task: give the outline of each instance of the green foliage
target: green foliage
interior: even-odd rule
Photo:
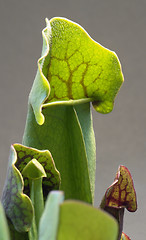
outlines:
[[[51,155],[49,151],[41,151],[31,148],[29,148],[19,144],[15,144],[11,146],[9,164],[6,182],[5,185],[2,196],[2,203],[4,207],[6,214],[12,222],[15,228],[19,232],[24,232],[29,231],[31,226],[34,213],[34,208],[31,200],[29,196],[30,194],[30,187],[28,179],[22,175],[23,170],[28,163],[33,161],[30,161],[35,158],[41,163],[45,170],[47,176],[43,182],[44,197],[48,195],[49,192],[53,189],[58,189],[60,184],[60,175],[56,168],[53,160]],[[31,169],[34,170],[34,168]]]
[[[117,222],[111,217],[104,212],[98,209],[92,207],[91,205],[83,203],[76,201],[67,201],[60,205],[60,220],[58,230],[58,235],[57,240],[68,240],[68,239],[72,240],[76,239],[77,240],[87,240],[91,239],[102,240],[110,239],[111,240],[115,240],[117,239],[117,235],[118,229]]]
[[[44,212],[40,224],[40,231],[39,240],[69,240],[67,239],[74,240],[74,239],[81,240],[90,240],[88,239],[104,240],[108,239],[113,240],[117,239],[118,230],[118,226],[116,220],[101,210],[100,210],[82,202],[70,200],[63,202],[63,192],[54,192],[54,191],[50,193],[46,203],[45,211]]]
[[[1,203],[0,204],[0,239],[3,240],[10,240],[9,229],[8,230],[8,225],[4,210]]]
[[[64,200],[64,196],[63,192],[59,191],[52,191],[49,195],[47,200],[46,203],[45,210],[43,214],[40,222],[39,233],[39,240],[56,240],[58,229],[59,221],[60,205],[63,201]]]
[[[38,62],[38,69],[35,80],[30,93],[29,99],[27,120],[23,138],[23,145],[19,144],[15,144],[11,146],[7,177],[4,188],[2,198],[3,209],[0,205],[0,239],[11,240],[85,240],[93,239],[100,240],[109,240],[129,239],[127,235],[122,233],[124,208],[136,210],[132,207],[137,206],[135,191],[133,187],[133,181],[128,169],[122,166],[116,176],[115,181],[107,190],[103,199],[101,206],[104,210],[98,209],[92,206],[94,199],[96,156],[95,141],[90,104],[91,101],[95,110],[101,113],[108,113],[112,111],[115,98],[123,81],[123,77],[119,60],[115,53],[105,48],[92,39],[82,27],[75,23],[64,18],[54,18],[49,21],[46,19],[47,27],[42,31],[43,39],[43,44],[42,55]],[[135,200],[134,205],[131,200],[131,196],[135,196]],[[127,205],[127,197],[132,205]]]
[[[42,126],[38,125],[35,120],[34,115],[31,108],[30,109],[27,121],[27,130],[26,128],[23,142],[25,145],[32,146],[39,149],[50,149],[54,159],[57,168],[61,174],[61,190],[64,190],[66,193],[66,198],[71,198],[83,200],[91,203],[94,193],[94,186],[92,183],[92,192],[91,194],[89,175],[87,154],[85,150],[88,149],[91,153],[91,149],[93,149],[91,156],[90,161],[92,165],[90,172],[93,172],[92,181],[94,180],[95,168],[95,154],[94,135],[91,123],[91,115],[88,111],[90,106],[86,104],[82,107],[80,111],[88,112],[87,113],[86,119],[89,119],[89,123],[87,124],[86,135],[87,136],[83,135],[82,128],[81,124],[78,117],[77,112],[74,107],[65,106],[63,105],[59,106],[54,106],[50,108],[44,110],[46,121]],[[86,142],[90,144],[86,147],[85,143],[84,136],[87,138]],[[91,142],[88,141],[91,139]],[[81,116],[81,112],[79,113]]]
[[[16,152],[14,146],[11,146],[10,156],[9,165],[6,182],[2,197],[2,201],[6,214],[11,220],[17,231],[22,232],[28,231],[31,225],[33,214],[33,207],[30,199],[27,195],[23,193],[24,184],[22,176],[19,170],[16,168],[15,163],[17,161],[17,157]]]
[[[38,70],[29,98],[29,106],[27,120],[23,140],[23,145],[34,147],[38,149],[49,149],[54,157],[56,166],[62,177],[61,186],[61,190],[65,191],[65,197],[82,200],[93,204],[94,196],[95,172],[96,159],[95,152],[95,143],[90,106],[90,101],[98,112],[107,113],[112,111],[114,99],[123,81],[123,77],[120,64],[116,54],[100,45],[92,39],[82,27],[75,23],[64,18],[54,18],[49,21],[46,20],[47,25],[43,32],[43,45],[42,56],[38,61]]]

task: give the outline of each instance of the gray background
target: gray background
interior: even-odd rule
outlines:
[[[146,79],[145,73],[146,67],[146,51],[145,47],[146,41],[146,0],[129,0],[125,1],[113,0],[73,0],[75,1],[63,0],[58,1],[36,0],[25,1],[17,0],[0,0],[0,9],[0,191],[2,191],[5,177],[9,153],[10,143],[21,142],[25,123],[27,108],[27,103],[28,95],[34,79],[37,68],[37,59],[40,57],[42,44],[41,30],[45,27],[45,17],[51,18],[55,16],[59,16],[66,17],[82,25],[92,37],[94,39],[106,47],[115,51],[118,55],[122,65],[125,78],[125,82],[116,100],[113,112],[107,115],[102,115],[93,111],[94,124],[97,143],[97,172],[95,205],[98,206],[105,190],[112,182],[119,165],[123,164],[127,166],[133,175],[138,198],[138,209],[136,213],[126,213],[124,225],[124,230],[132,239],[145,240],[146,208],[146,178],[145,174],[146,164],[146,109],[145,105]]]

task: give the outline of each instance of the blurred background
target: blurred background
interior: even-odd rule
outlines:
[[[58,1],[40,0],[23,1],[21,0],[1,0],[0,3],[0,192],[1,194],[5,178],[10,146],[13,143],[21,143],[26,119],[28,97],[37,69],[37,59],[41,56],[42,40],[41,32],[45,25],[44,19],[48,17],[49,19],[55,16],[59,16],[68,18],[78,23],[85,28],[92,38],[104,46],[117,53],[122,65],[125,81],[116,99],[113,112],[107,115],[96,113],[93,109],[93,117],[97,148],[97,171],[95,201],[95,206],[98,206],[103,195],[108,186],[112,183],[119,165],[126,165],[132,173],[138,198],[138,209],[136,213],[125,213],[124,231],[133,240],[141,240],[145,239],[146,210],[146,177],[145,173],[146,167],[146,103],[145,97],[146,93],[146,32],[145,28],[146,24],[146,0],[129,0],[125,1],[113,0],[73,0],[75,1],[63,0]]]

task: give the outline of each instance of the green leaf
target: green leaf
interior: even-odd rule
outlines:
[[[3,240],[10,240],[9,229],[8,230],[8,225],[4,210],[3,209],[1,202],[0,204],[0,239]]]
[[[28,179],[22,176],[22,172],[24,168],[28,163],[31,159],[35,158],[41,163],[45,170],[47,176],[43,182],[43,186],[44,196],[46,197],[51,190],[59,188],[60,180],[60,175],[56,168],[53,160],[51,155],[49,151],[40,151],[33,148],[29,148],[19,144],[15,144],[11,146],[9,163],[7,177],[4,188],[2,196],[2,201],[6,214],[13,224],[15,228],[18,232],[28,232],[31,226],[34,213],[32,203],[29,197],[30,193],[29,184]]]
[[[28,236],[28,232],[19,232],[15,230],[17,229],[15,229],[13,224],[12,223],[8,218],[7,221],[8,219],[8,224],[10,232],[10,239],[13,240],[21,240],[19,239],[24,240],[31,240]]]
[[[95,181],[96,160],[96,147],[94,133],[92,123],[92,117],[91,113],[90,104],[86,103],[86,104],[75,105],[75,110],[79,121],[82,133],[83,139],[85,146],[85,150],[87,158],[88,168],[89,175],[90,181],[90,185],[92,197],[92,200],[94,200]],[[82,187],[83,189],[83,186]]]
[[[117,222],[114,219],[114,218],[107,214],[103,211],[93,207],[90,205],[83,202],[75,201],[71,200],[63,202],[64,196],[63,192],[59,191],[52,191],[49,195],[47,199],[45,209],[40,222],[39,235],[39,240],[75,240],[73,239],[82,240],[90,239],[103,240],[111,239],[109,240],[117,240],[118,228]]]
[[[92,202],[92,197],[90,185],[87,156],[85,146],[85,142],[83,137],[82,130],[75,108],[71,106],[61,105],[59,106],[52,106],[43,110],[45,117],[46,121],[42,126],[38,125],[35,120],[34,113],[30,110],[33,110],[30,108],[28,117],[27,122],[27,128],[25,131],[23,142],[25,145],[32,146],[39,149],[51,149],[51,152],[55,161],[56,166],[59,171],[61,175],[61,185],[60,189],[65,191],[65,198],[71,198],[78,199],[89,202]]]
[[[22,232],[28,231],[31,225],[33,214],[33,207],[31,202],[28,196],[25,194],[23,192],[24,185],[22,176],[19,170],[16,168],[15,163],[17,159],[17,155],[13,145],[11,146],[10,155],[9,165],[6,182],[3,193],[2,197],[2,201],[6,214],[11,220],[17,231]]]
[[[45,209],[40,222],[39,233],[39,240],[56,240],[58,226],[59,218],[60,205],[63,201],[64,200],[64,196],[63,192],[59,191],[52,191],[49,195],[46,202]]]
[[[57,240],[75,240],[73,239],[80,240],[90,240],[88,239],[105,240],[109,239],[111,240],[115,240],[117,239],[118,227],[117,222],[111,217],[103,211],[100,210],[92,207],[91,205],[80,202],[74,201],[64,201],[60,206],[60,216],[59,220],[58,231]]]
[[[38,69],[34,83],[29,96],[29,104],[27,120],[23,140],[23,144],[40,149],[46,149],[50,150],[55,160],[56,165],[62,177],[61,188],[65,193],[66,198],[71,198],[78,199],[89,202],[93,202],[94,196],[95,172],[95,165],[96,161],[95,154],[95,142],[90,109],[90,102],[92,102],[95,109],[100,112],[107,113],[112,110],[115,97],[123,81],[123,77],[119,61],[115,53],[105,48],[92,39],[82,27],[75,23],[64,18],[54,18],[49,21],[46,19],[47,27],[42,31],[43,39],[43,44],[42,55],[38,62]]]

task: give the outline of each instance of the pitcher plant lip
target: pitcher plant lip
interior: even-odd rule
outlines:
[[[41,150],[31,147],[26,146],[22,144],[21,144],[16,143],[12,145],[16,153],[16,157],[15,166],[18,170],[23,176],[23,170],[25,166],[24,163],[25,160],[28,164],[34,157],[35,158],[34,156],[36,156],[36,159],[37,159],[39,163],[40,160],[40,162],[44,168],[47,175],[45,179],[43,181],[43,187],[45,187],[45,183],[50,181],[49,180],[48,177],[50,176],[50,172],[47,171],[47,163],[46,165],[45,160],[43,162],[43,158],[46,159],[47,160],[51,159],[52,169],[54,168],[54,170],[58,179],[59,183],[61,181],[60,174],[55,165],[55,161],[54,163],[52,155],[49,150]],[[27,153],[25,158],[23,155],[22,160],[21,159],[21,155],[19,156],[19,150],[21,152],[26,152],[22,150],[30,151],[30,152],[27,157]],[[53,186],[53,189],[58,189],[58,188],[54,188]],[[16,148],[21,148],[18,150],[19,149]],[[50,187],[51,189],[51,184]],[[49,162],[48,160],[48,164]],[[22,167],[21,165],[22,163]],[[59,185],[57,186],[59,187]],[[32,154],[31,152],[32,151]],[[30,154],[30,157],[29,155]],[[32,159],[31,158],[32,156]],[[53,182],[52,183],[53,185]],[[55,182],[54,183],[55,185]]]
[[[9,160],[7,177],[5,183],[2,195],[2,203],[5,210],[7,216],[12,222],[15,228],[19,232],[24,232],[29,230],[31,226],[34,212],[34,210],[30,196],[30,189],[29,182],[28,178],[23,175],[23,169],[25,168],[26,164],[30,162],[35,156],[40,164],[45,168],[46,176],[42,183],[42,187],[44,195],[44,198],[46,198],[49,192],[53,189],[59,189],[60,181],[60,174],[56,168],[52,156],[48,150],[38,150],[34,148],[28,147],[21,144],[12,144],[10,150],[10,155]]]
[[[120,165],[117,172],[115,179],[115,180],[112,185],[108,188],[105,194],[105,205],[109,207],[118,208],[125,208],[129,211],[131,212],[135,212],[137,209],[137,205],[136,192],[134,186],[133,180],[131,175],[128,169],[124,166]]]
[[[121,239],[119,240],[131,240],[129,236],[128,236],[123,232],[122,231]]]
[[[111,215],[117,220],[119,225],[119,229],[118,240],[122,240],[123,222],[125,208],[129,211],[134,213],[137,209],[137,203],[136,194],[132,177],[129,171],[125,166],[121,165],[120,165],[116,174],[115,180],[114,181],[107,189],[104,196],[102,201],[100,207]]]
[[[115,52],[111,51],[92,39],[85,29],[78,24],[72,21],[62,17],[55,17],[49,21],[46,17],[46,27],[42,30],[43,42],[42,56],[38,60],[38,69],[34,83],[29,98],[30,105],[32,106],[36,119],[39,125],[43,124],[45,120],[45,117],[42,112],[43,108],[53,105],[69,105],[80,104],[88,102],[93,102],[93,106],[97,112],[108,113],[112,111],[115,98],[124,80],[119,60]],[[61,72],[55,73],[49,73],[51,65],[54,70],[53,60],[58,64],[64,64],[61,68]],[[75,51],[67,57],[70,42]],[[60,53],[59,57],[55,55],[51,55],[56,51],[52,49],[59,49]],[[62,91],[64,91],[62,96],[60,95],[59,84],[62,84]],[[53,86],[53,81],[58,81],[58,87]],[[72,61],[76,62],[79,61],[79,64],[74,67]],[[90,76],[88,83],[87,80],[89,77],[91,69],[94,76]],[[56,40],[59,41],[60,46],[56,46]],[[62,79],[62,71],[66,71]],[[73,41],[75,37],[77,47]],[[56,67],[56,71],[60,71],[59,68]],[[61,58],[61,53],[65,57]],[[78,72],[80,67],[80,74]],[[91,52],[89,54],[85,52]],[[51,78],[48,78],[49,74]],[[79,33],[76,37],[77,32]]]

